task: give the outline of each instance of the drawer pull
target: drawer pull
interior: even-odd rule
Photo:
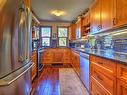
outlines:
[[[104,63],[101,62],[99,62],[97,63],[102,65]]]
[[[97,78],[102,81],[104,80],[98,75]]]

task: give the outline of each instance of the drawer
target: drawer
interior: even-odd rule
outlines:
[[[96,82],[96,79],[95,81],[92,77],[91,80],[90,87],[91,91],[91,95],[112,95],[109,93],[102,87],[101,86],[100,84]]]
[[[122,80],[123,81],[127,82],[127,66],[126,65],[118,64],[117,65],[117,78]]]
[[[104,72],[104,73],[106,72],[106,73],[109,73],[110,74],[116,76],[116,63],[110,60],[95,56],[90,56],[90,63],[97,67],[96,68],[100,69],[102,71],[102,74]],[[104,71],[105,71],[105,72]]]
[[[97,82],[102,86],[104,86],[102,87],[106,89],[108,93],[111,93],[111,95],[116,95],[114,94],[116,90],[116,77],[111,78],[98,71],[97,69],[93,68],[92,68],[91,72],[91,76],[95,79],[96,79]]]

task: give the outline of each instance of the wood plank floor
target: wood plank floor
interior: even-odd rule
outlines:
[[[61,71],[62,70],[62,72],[64,71],[62,69],[64,69],[65,70],[66,68],[68,68],[69,71],[69,68],[72,69],[70,66],[69,67],[64,67],[64,66],[62,67],[60,66],[58,67],[58,66],[46,66],[46,67],[45,66],[42,72],[40,75],[38,79],[35,80],[33,83],[32,87],[34,88],[32,89],[31,95],[69,95],[70,92],[69,93],[64,93],[62,92],[63,90],[62,89],[64,89],[64,92],[67,92],[65,91],[66,89],[63,88],[66,87],[66,83],[64,87],[63,84],[62,85],[63,86],[62,89],[61,88],[60,86],[61,86],[61,84],[60,81],[64,81],[61,79],[63,77],[59,78],[62,74],[59,74]],[[79,95],[79,94],[73,94],[74,93],[70,94],[70,95]],[[87,92],[84,86],[84,90],[85,90],[84,92],[86,93]],[[68,73],[67,76],[69,76],[70,73],[67,72],[66,73]],[[88,95],[88,94],[81,94],[81,95]],[[80,80],[78,80],[79,81],[79,83],[82,83]],[[73,86],[74,84],[73,83],[71,84]],[[76,89],[80,89],[80,88],[76,88]],[[75,92],[75,91],[71,91],[71,92]],[[66,75],[65,73],[64,75]],[[81,87],[81,86],[78,86]],[[74,89],[74,90],[76,90]],[[75,73],[75,72],[74,72]],[[75,78],[76,79],[76,78]],[[61,79],[61,80],[60,79]],[[70,79],[71,80],[71,79]],[[67,81],[66,81],[67,82]],[[70,86],[70,85],[69,85]]]

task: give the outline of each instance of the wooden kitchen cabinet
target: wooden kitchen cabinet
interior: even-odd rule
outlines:
[[[116,95],[116,63],[110,60],[109,60],[99,57],[91,55],[90,58],[90,90],[92,94],[93,95]],[[98,90],[101,88],[103,90]],[[99,88],[94,88],[97,87]],[[97,89],[97,93],[96,91]],[[93,83],[94,82],[96,83]]]
[[[117,67],[117,78],[125,82],[127,82],[127,66],[126,65],[118,64]]]
[[[91,8],[90,9],[90,17],[91,27],[90,25],[91,29],[91,32],[89,33],[93,34],[98,33],[100,31],[101,27],[101,0],[95,0],[95,2]]]
[[[82,37],[85,36],[87,36],[90,31],[90,13],[88,11],[87,14],[83,17],[82,21],[83,19],[82,24],[82,34],[81,32]]]
[[[90,91],[91,95],[112,95],[108,93],[94,78],[91,78],[91,88],[90,86],[91,92]]]
[[[114,0],[114,11],[115,9],[114,14],[114,22],[113,20],[114,24],[114,27],[117,27],[122,26],[126,24],[127,24],[127,11],[126,13],[127,7],[127,1],[125,0]]]
[[[71,41],[76,39],[76,24],[72,23],[70,26],[69,39]]]
[[[47,64],[52,64],[54,55],[54,53],[52,49],[48,49],[44,50],[42,57],[42,62],[40,63]]]
[[[118,79],[117,82],[117,95],[127,95],[127,82],[122,81]]]
[[[71,50],[69,49],[64,49],[63,52],[63,57],[62,62],[65,64],[71,64],[72,60],[71,59]]]
[[[90,91],[92,95],[127,95],[127,66],[124,64],[110,60],[109,60],[105,58],[97,57],[99,56],[90,55]]]
[[[90,25],[91,32],[89,33],[93,34],[105,31],[110,29],[122,27],[122,26],[127,25],[127,12],[124,11],[127,9],[126,5],[127,7],[127,2],[124,0],[95,0],[95,2],[91,8],[90,9],[90,19],[91,27]]]
[[[62,63],[63,55],[63,51],[62,51],[59,49],[55,50],[54,49],[54,53],[53,62],[56,63]]]
[[[96,0],[92,7],[90,8],[90,12],[91,26],[91,33],[93,34],[98,33],[102,31],[105,31],[112,28],[113,26],[113,1],[115,0]]]
[[[72,60],[71,64],[73,68],[80,77],[80,56],[79,52],[73,51],[72,52]]]
[[[118,64],[117,65],[117,95],[127,95],[127,66],[126,65]]]
[[[114,11],[113,4],[114,0],[101,0],[101,26],[102,26],[100,31],[104,31],[112,28],[113,26],[113,9]]]
[[[42,63],[45,64],[57,64],[61,63],[65,65],[68,64],[72,63],[71,62],[71,58],[70,49],[66,48],[58,48],[50,49],[52,48],[48,49],[45,49],[45,50],[42,57]]]
[[[32,68],[32,72],[31,70],[32,75],[32,79],[33,81],[37,74],[37,52],[35,51],[32,52],[32,58],[31,56],[32,60],[32,64],[34,64]]]

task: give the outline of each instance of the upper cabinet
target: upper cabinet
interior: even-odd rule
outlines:
[[[92,32],[91,33],[93,34],[98,32],[101,28],[101,0],[96,0],[92,7],[90,9],[90,18],[91,26],[91,30]]]
[[[126,5],[127,7],[127,2],[124,0],[95,0],[94,4],[93,5],[90,9],[90,13],[91,29],[91,34],[99,33],[99,32],[108,30],[114,28],[118,28],[122,26],[127,24],[127,12],[124,11],[127,9]]]
[[[79,18],[77,22],[76,23],[76,39],[77,39],[81,38],[82,34],[81,36],[82,32],[82,18]]]
[[[71,24],[69,30],[70,28],[69,36],[69,40],[75,40],[76,38],[76,24],[73,23]]]
[[[114,11],[115,9],[114,16],[114,22],[113,20],[114,24],[114,27],[122,26],[126,24],[127,24],[127,11],[126,13],[127,7],[127,1],[125,0],[114,0],[114,9],[115,7]]]
[[[115,0],[101,0],[101,27],[100,31],[104,31],[112,28],[113,24],[113,1]]]
[[[90,16],[89,11],[82,19],[82,28],[81,35],[82,37],[88,35],[88,34],[90,31]]]

